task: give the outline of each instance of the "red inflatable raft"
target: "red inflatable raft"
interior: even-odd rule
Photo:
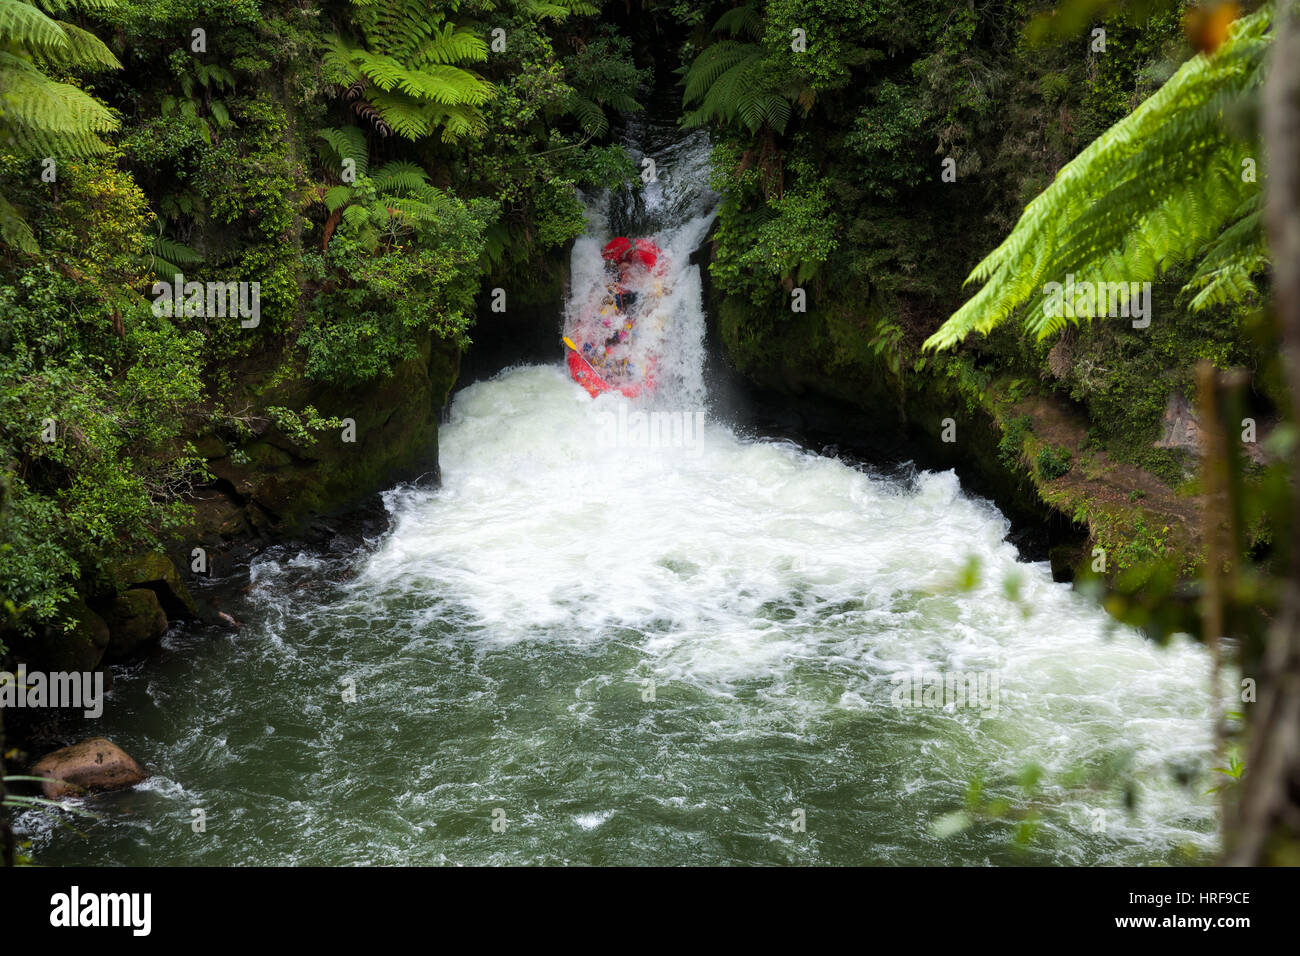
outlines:
[[[649,375],[644,383],[635,383],[618,387],[607,382],[601,377],[585,358],[571,348],[568,352],[568,366],[571,377],[587,391],[593,398],[607,391],[618,390],[627,397],[634,398],[641,394],[643,388],[653,389],[653,382]]]
[[[653,391],[655,362],[653,357],[649,358],[645,367],[646,374],[641,382],[618,386],[606,381],[580,352],[570,339],[563,340],[569,349],[567,360],[570,376],[587,391],[593,398],[603,393],[616,390],[628,397],[634,398],[646,391]],[[644,238],[633,240],[620,236],[610,241],[602,250],[602,258],[610,262],[622,264],[625,270],[628,266],[642,267],[646,270],[652,269],[659,261],[661,250],[652,240]],[[616,299],[620,310],[623,304]]]

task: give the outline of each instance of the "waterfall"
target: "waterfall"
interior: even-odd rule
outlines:
[[[700,274],[688,259],[709,228],[716,198],[706,189],[707,139],[643,127],[630,131],[659,174],[643,191],[587,197],[590,231],[575,243],[566,332],[605,294],[600,249],[614,234],[653,238],[663,251],[659,384],[649,396],[589,395],[556,362],[512,369],[459,392],[439,437],[443,487],[396,486],[383,495],[392,526],[380,537],[344,554],[276,547],[253,562],[251,587],[230,610],[246,625],[237,634],[172,631],[159,660],[118,669],[104,730],[155,771],[84,843],[28,813],[18,821],[43,862],[251,864],[449,863],[1167,864],[1206,859],[1217,847],[1214,801],[1203,793],[1212,748],[1206,651],[1188,640],[1158,649],[1017,553],[1005,539],[1010,523],[992,504],[965,494],[953,473],[881,474],[783,442],[747,438],[706,414]],[[210,810],[202,839],[182,824],[195,806]],[[1021,847],[1012,834],[1024,819],[1036,820],[1035,836]]]

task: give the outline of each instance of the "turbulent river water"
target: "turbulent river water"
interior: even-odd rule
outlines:
[[[279,547],[253,561],[250,588],[231,606],[242,630],[174,629],[154,658],[117,669],[106,716],[94,727],[146,763],[154,775],[138,790],[89,801],[103,816],[74,832],[29,812],[18,823],[45,864],[726,864],[1161,864],[1203,860],[1216,849],[1214,802],[1205,795],[1211,751],[1208,655],[1186,641],[1156,648],[1015,552],[1007,521],[990,503],[965,495],[953,473],[884,472],[738,432],[711,412],[704,374],[699,272],[686,260],[712,219],[703,138],[660,137],[633,129],[654,153],[660,177],[637,201],[593,196],[590,231],[573,249],[573,310],[596,292],[601,244],[617,231],[656,237],[672,264],[665,286],[671,376],[650,401],[588,396],[555,364],[515,368],[459,391],[441,434],[442,487],[397,486],[384,494],[391,528],[347,554]],[[954,700],[955,676],[969,681],[967,700]]]

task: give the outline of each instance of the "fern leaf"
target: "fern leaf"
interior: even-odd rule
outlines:
[[[57,22],[22,0],[0,0],[0,43],[52,52],[65,51],[70,47],[68,38]]]
[[[1203,286],[1190,284],[1186,289],[1203,288],[1191,307],[1198,308],[1222,295],[1248,294],[1253,287],[1241,270],[1259,267],[1258,248],[1242,238],[1259,232],[1257,223],[1247,222],[1249,203],[1260,187],[1240,180],[1237,150],[1222,124],[1223,113],[1234,102],[1257,91],[1262,81],[1270,11],[1268,7],[1237,22],[1230,37],[1214,57],[1198,56],[1184,64],[1164,86],[1067,164],[1048,188],[1028,204],[1012,233],[974,268],[966,281],[982,286],[925,344],[926,348],[949,348],[973,332],[988,332],[1023,307],[1026,330],[1042,339],[1078,319],[1046,314],[1044,284],[1074,275],[1077,281],[1150,281],[1177,264],[1201,258]],[[1232,261],[1224,245],[1221,259],[1206,260],[1216,236],[1231,234],[1242,253]],[[1241,237],[1231,231],[1234,223],[1243,223]]]
[[[10,204],[4,197],[0,195],[0,242],[31,255],[38,255],[40,250],[30,226],[15,207]]]

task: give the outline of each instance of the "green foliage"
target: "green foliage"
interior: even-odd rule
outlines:
[[[1228,767],[1212,767],[1213,772],[1220,774],[1226,779],[1207,790],[1206,794],[1213,794],[1236,788],[1240,783],[1245,770],[1245,763],[1237,750],[1228,754]]]
[[[1005,149],[1005,123],[995,115],[993,93],[1002,77],[1024,69],[1019,63],[992,65],[987,43],[979,50],[980,32],[999,29],[1006,13],[980,9],[955,11],[945,2],[890,0],[870,5],[838,0],[767,0],[727,12],[700,46],[688,45],[684,84],[689,123],[708,121],[716,126],[715,185],[723,194],[713,271],[729,292],[776,304],[780,286],[763,273],[741,290],[728,277],[738,259],[764,239],[758,233],[770,219],[791,217],[794,211],[777,209],[784,195],[794,192],[806,206],[822,195],[836,216],[832,245],[829,228],[819,229],[802,275],[831,276],[836,298],[864,300],[877,293],[937,296],[960,279],[963,257],[988,217],[982,190],[936,190],[940,151],[957,157],[965,175],[974,170]]]
[[[1072,455],[1068,449],[1048,445],[1041,448],[1035,458],[1036,469],[1040,479],[1044,481],[1051,481],[1063,476],[1070,470]]]
[[[169,58],[171,69],[179,83],[179,94],[162,95],[159,106],[161,117],[179,116],[196,130],[206,144],[211,145],[219,134],[233,125],[227,103],[214,94],[234,90],[235,83],[233,75],[220,65],[201,62],[184,51],[176,50]]]
[[[281,406],[268,406],[265,410],[270,421],[299,447],[309,448],[316,442],[317,432],[342,427],[343,423],[337,416],[326,417],[321,415],[315,407],[309,404],[299,411]]]
[[[499,204],[500,216],[486,231],[485,260],[495,272],[493,282],[505,281],[502,273],[517,268],[521,278],[535,283],[539,261],[587,229],[585,211],[576,191],[579,187],[616,188],[634,180],[635,169],[627,152],[617,145],[596,145],[595,130],[603,124],[576,104],[580,98],[615,109],[630,107],[635,89],[622,86],[644,76],[626,57],[627,44],[610,39],[608,46],[600,45],[607,32],[585,40],[570,37],[557,42],[529,8],[519,5],[497,19],[509,37],[507,49],[489,60],[496,94],[482,109],[493,135],[458,143],[452,166],[461,198],[484,197]],[[584,42],[609,56],[599,63],[582,49]],[[563,58],[556,52],[561,43],[576,52]]]
[[[587,43],[566,63],[566,71],[572,87],[567,108],[578,120],[584,131],[594,137],[604,136],[610,129],[605,109],[613,109],[626,114],[643,109],[635,97],[638,87],[649,82],[653,71],[638,69],[631,58],[631,41],[607,29],[602,35]]]
[[[21,155],[29,157],[88,155],[105,151],[101,135],[116,128],[118,122],[102,104],[72,83],[54,80],[47,73],[119,69],[121,65],[99,38],[72,23],[56,20],[42,12],[41,6],[54,12],[66,5],[48,1],[43,4],[21,0],[0,0],[0,99],[0,141]],[[112,4],[97,4],[101,9]]]
[[[460,210],[454,199],[431,185],[423,167],[408,161],[396,161],[386,164],[370,175],[362,134],[355,128],[341,130],[332,128],[320,131],[320,135],[329,145],[341,177],[347,180],[325,190],[322,201],[330,214],[324,245],[328,248],[333,229],[340,222],[351,229],[355,239],[366,251],[391,251],[418,230],[457,214]],[[346,168],[351,175],[342,177]]]
[[[442,11],[417,0],[402,0],[381,4],[366,0],[352,0],[351,24],[360,37],[360,43],[336,35],[329,38],[323,62],[326,74],[338,87],[354,112],[382,135],[393,133],[413,141],[439,130],[445,143],[483,134],[487,123],[480,109],[494,93],[491,82],[461,65],[486,61],[488,46],[474,30],[451,21]]]
[[[1013,471],[1019,468],[1026,438],[1032,432],[1033,420],[1029,415],[1020,415],[1005,421],[1002,426],[1002,436],[999,441],[998,450],[999,458],[1004,466]]]
[[[861,160],[864,186],[882,198],[893,198],[902,188],[920,185],[927,172],[925,159],[913,146],[929,118],[921,105],[908,88],[890,80],[883,83],[877,93],[874,101],[863,106],[855,119],[853,130],[846,136],[845,144]]]
[[[338,227],[322,256],[307,258],[320,288],[299,343],[306,353],[305,372],[313,381],[352,386],[387,375],[395,363],[417,356],[420,342],[431,333],[466,345],[479,278],[487,225],[496,212],[495,204],[481,199],[466,203],[429,185],[424,170],[409,163],[391,163],[349,185],[337,185],[325,193],[324,204],[338,215]]]
[[[154,274],[163,280],[169,280],[178,273],[183,274],[187,268],[202,262],[202,258],[196,251],[185,245],[158,234],[151,240],[148,247],[149,265]]]
[[[120,63],[95,35],[73,24],[53,19],[42,12],[41,5],[23,0],[0,0],[0,148],[27,160],[97,155],[107,151],[102,135],[117,128],[119,122],[102,103],[71,82],[57,80],[50,75],[120,68]],[[0,193],[0,242],[34,256],[40,250],[17,202]],[[44,8],[58,13],[66,4],[46,1]],[[106,0],[99,8],[113,6]]]
[[[1061,171],[1051,187],[1029,204],[1011,235],[976,267],[968,279],[985,285],[926,342],[927,347],[946,349],[974,331],[988,332],[1023,305],[1025,328],[1042,339],[1079,318],[1091,318],[1095,305],[1074,304],[1075,317],[1055,314],[1043,284],[1073,275],[1076,282],[1149,282],[1171,267],[1194,260],[1199,265],[1185,289],[1199,289],[1192,308],[1243,298],[1255,291],[1250,277],[1265,261],[1258,221],[1260,185],[1243,174],[1243,159],[1253,160],[1250,148],[1234,140],[1223,118],[1242,100],[1257,95],[1262,81],[1271,10],[1267,8],[1238,22],[1229,40],[1212,56],[1199,55],[1186,63],[1158,92],[1095,141]]]
[[[791,115],[791,102],[772,84],[763,45],[729,38],[711,43],[695,58],[684,77],[683,106],[699,104],[682,118],[685,126],[698,126],[713,121],[725,124],[738,124],[753,134],[764,127],[783,133]],[[753,5],[745,5],[725,12],[714,25],[714,32],[727,32],[733,37],[748,37],[757,39],[762,29],[762,21]]]
[[[756,305],[771,297],[784,280],[794,284],[801,284],[813,278],[836,247],[839,220],[831,208],[828,183],[810,179],[771,201],[758,214],[744,214],[728,203],[721,212],[718,231],[719,249],[711,271],[720,288],[729,293],[747,294]],[[745,237],[744,245],[732,239],[738,233]]]
[[[189,410],[201,400],[198,336],[154,315],[140,290],[147,284],[147,267],[137,251],[145,246],[149,217],[141,192],[109,159],[61,164],[61,209],[35,222],[44,253],[42,265],[14,268],[0,285],[0,309],[6,320],[0,334],[0,458],[3,462],[4,507],[0,511],[0,596],[15,626],[27,628],[55,624],[78,579],[115,555],[155,545],[188,514],[180,499],[200,465],[178,440]]]

